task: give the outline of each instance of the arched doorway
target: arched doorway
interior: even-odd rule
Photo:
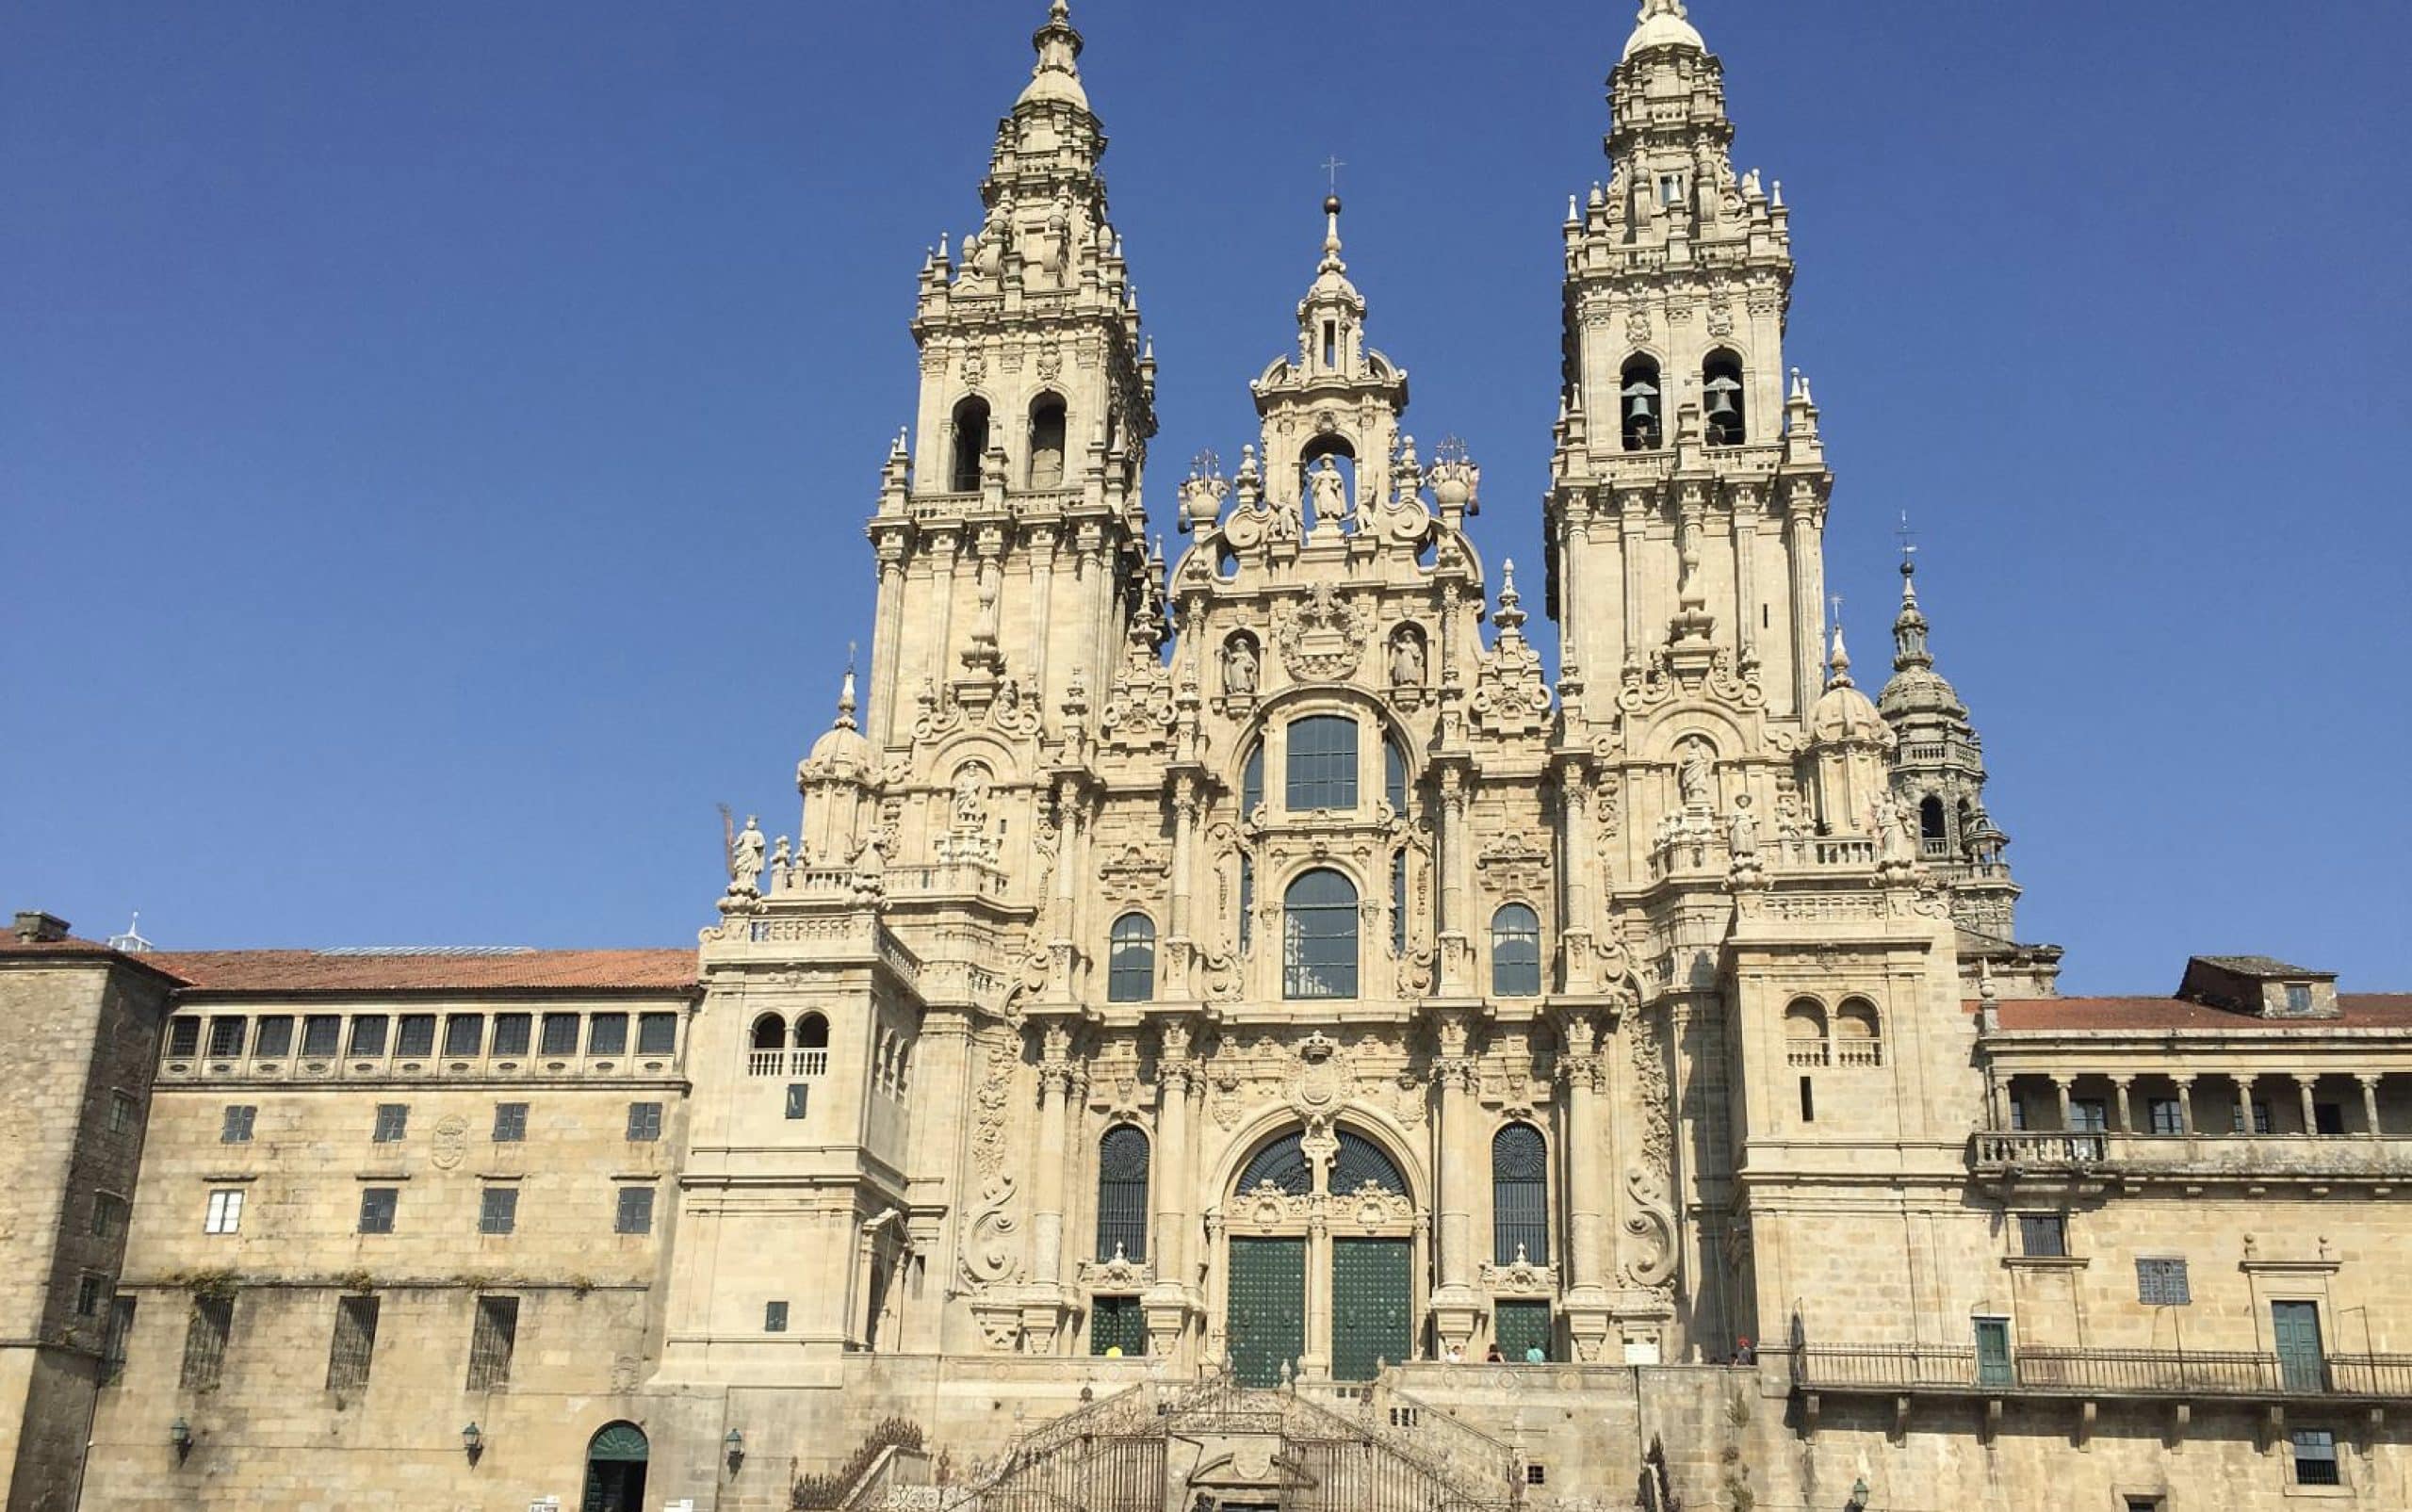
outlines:
[[[1415,1334],[1418,1227],[1414,1204],[1396,1161],[1380,1146],[1353,1129],[1292,1130],[1262,1146],[1235,1179],[1226,1223],[1224,1344],[1235,1376],[1243,1386],[1278,1386],[1284,1371],[1344,1381],[1371,1380],[1381,1363],[1412,1358]]]
[[[649,1450],[648,1439],[641,1428],[627,1422],[615,1422],[599,1430],[590,1441],[581,1512],[641,1512],[644,1505],[645,1474]]]

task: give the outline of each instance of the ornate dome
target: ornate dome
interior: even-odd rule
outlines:
[[[1885,743],[1891,740],[1891,731],[1868,698],[1856,689],[1849,674],[1850,659],[1838,625],[1833,635],[1827,689],[1811,710],[1810,727],[1813,740],[1821,745],[1864,742]]]
[[[1704,39],[1687,19],[1683,0],[1645,0],[1638,25],[1625,45],[1622,57],[1629,59],[1641,51],[1657,46],[1683,45],[1705,51]]]
[[[1897,723],[1921,714],[1964,723],[1968,712],[1950,683],[1935,671],[1927,642],[1929,625],[1915,595],[1915,559],[1905,557],[1901,570],[1904,580],[1902,608],[1894,626],[1896,643],[1895,675],[1882,691],[1880,706],[1884,718]]]
[[[1037,102],[1062,102],[1087,111],[1090,106],[1077,69],[1077,59],[1084,46],[1080,33],[1070,25],[1067,0],[1054,0],[1048,22],[1035,34],[1033,41],[1039,57],[1031,82],[1017,100],[1018,105]]]
[[[799,771],[800,778],[817,781],[857,779],[870,775],[874,766],[871,744],[857,728],[855,675],[850,668],[843,682],[837,719],[832,727],[816,741]]]

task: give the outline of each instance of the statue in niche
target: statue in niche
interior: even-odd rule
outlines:
[[[974,762],[958,771],[953,787],[953,825],[957,832],[975,833],[986,830],[988,815],[988,774],[984,767]]]
[[[1223,675],[1225,693],[1231,696],[1252,696],[1259,691],[1260,664],[1254,645],[1246,636],[1235,636],[1226,644]]]
[[[1696,739],[1685,744],[1678,766],[1678,782],[1681,800],[1686,807],[1711,805],[1714,781],[1714,751],[1705,741]]]
[[[758,818],[750,815],[743,829],[733,838],[729,847],[730,894],[740,896],[758,895],[758,881],[765,868],[768,849],[767,839],[759,829]]]
[[[1728,844],[1731,856],[1737,864],[1755,859],[1759,853],[1758,820],[1751,811],[1751,797],[1746,793],[1736,796],[1735,808],[1728,824]]]
[[[1344,528],[1349,518],[1351,509],[1346,480],[1340,472],[1332,456],[1326,454],[1310,472],[1312,504],[1317,528]]]
[[[980,569],[977,610],[971,631],[971,641],[975,649],[993,650],[998,646],[1001,630],[999,607],[1001,587],[994,561],[984,561]]]
[[[1410,626],[1402,626],[1393,634],[1392,642],[1390,675],[1393,687],[1420,688],[1425,684],[1426,668],[1423,638]]]

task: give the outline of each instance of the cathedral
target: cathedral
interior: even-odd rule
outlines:
[[[1909,560],[1886,666],[1828,620],[1822,541],[1834,489],[1811,386],[1784,350],[1794,256],[1782,185],[1735,169],[1723,70],[1679,0],[1647,0],[1609,74],[1608,164],[1563,219],[1563,350],[1549,475],[1524,569],[1475,547],[1482,469],[1461,445],[1414,439],[1406,366],[1377,346],[1333,196],[1294,314],[1264,316],[1255,436],[1171,486],[1178,551],[1152,543],[1145,485],[1157,372],[1099,170],[1106,146],[1066,0],[1054,0],[980,186],[981,225],[918,270],[919,407],[888,453],[868,519],[876,621],[797,777],[794,833],[738,825],[695,951],[160,951],[24,912],[0,951],[0,1002],[27,1048],[8,1072],[0,1471],[9,1511],[208,1507],[1227,1512],[2062,1508],[2121,1512],[2412,1504],[2412,1271],[2388,1205],[2412,1179],[2412,997],[2340,992],[2332,974],[2251,954],[2195,957],[2166,998],[2062,998],[2057,948],[2027,941],[1971,710],[1940,670]],[[1555,665],[1525,636],[1533,612],[1556,625]]]

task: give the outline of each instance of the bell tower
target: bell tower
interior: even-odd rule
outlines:
[[[1561,626],[1568,681],[1645,678],[1669,655],[1721,661],[1737,679],[1763,685],[1768,718],[1800,721],[1821,691],[1822,527],[1831,486],[1804,382],[1785,383],[1783,343],[1793,269],[1782,187],[1734,171],[1721,65],[1687,17],[1682,0],[1648,0],[1609,81],[1613,126],[1605,140],[1610,177],[1570,203],[1566,223],[1562,395],[1552,485],[1546,503],[1549,609]]]
[[[1064,0],[1057,0],[1033,40],[1037,57],[1031,80],[998,127],[989,171],[980,187],[984,219],[954,249],[944,236],[922,263],[913,333],[921,352],[921,395],[915,421],[891,448],[870,532],[880,573],[868,738],[886,752],[908,733],[915,699],[981,710],[1001,697],[1054,710],[1065,690],[1111,671],[1128,622],[1147,601],[1141,474],[1153,432],[1154,360],[1143,343],[1137,301],[1098,168],[1108,143],[1077,69],[1083,43]]]

